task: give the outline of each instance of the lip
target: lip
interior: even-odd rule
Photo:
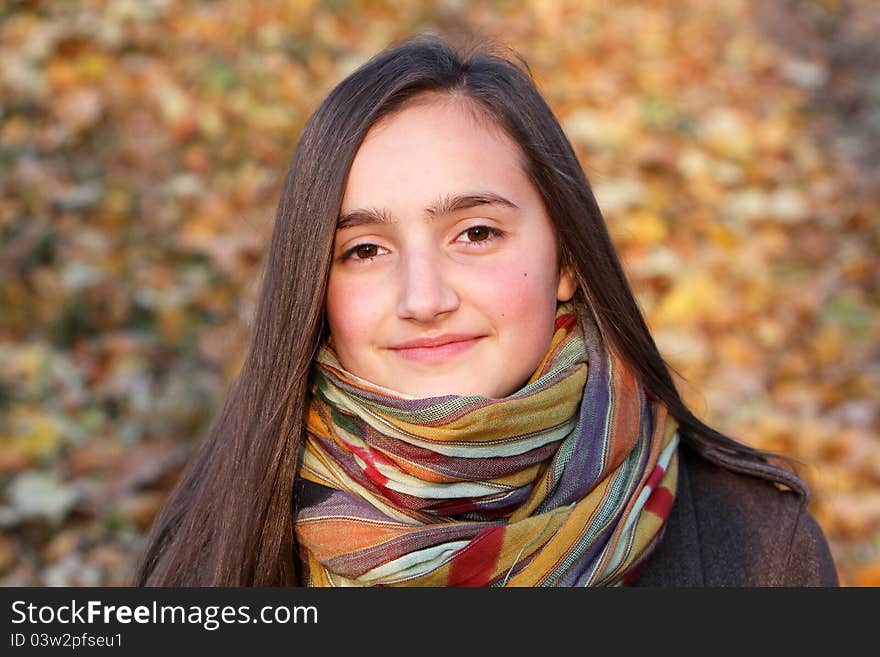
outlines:
[[[484,336],[472,334],[444,334],[438,336],[418,338],[411,340],[392,346],[391,348],[397,350],[416,348],[436,348],[447,344],[468,341],[477,339]]]
[[[392,352],[407,360],[426,363],[440,362],[459,355],[467,351],[485,336],[481,335],[447,334],[428,338],[419,338],[401,343],[390,348]]]

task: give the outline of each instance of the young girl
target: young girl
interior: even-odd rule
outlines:
[[[247,357],[223,409],[155,525],[137,580],[145,585],[478,586],[710,585],[837,585],[837,577],[824,535],[805,507],[807,488],[799,478],[761,453],[706,426],[684,405],[639,311],[585,175],[559,124],[524,69],[488,48],[460,52],[437,37],[421,35],[381,53],[341,82],[320,105],[304,129],[281,195]]]

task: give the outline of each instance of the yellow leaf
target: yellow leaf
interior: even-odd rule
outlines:
[[[10,433],[0,435],[0,448],[4,451],[8,450],[34,457],[41,457],[55,450],[60,444],[63,434],[63,424],[56,418],[45,416],[31,410],[23,408],[17,408],[12,411],[9,423],[11,427]]]
[[[184,317],[179,307],[168,305],[158,307],[157,312],[159,331],[164,339],[173,342],[180,338],[184,327]]]
[[[716,222],[712,222],[706,226],[707,235],[711,241],[726,250],[731,250],[737,247],[739,243],[737,236],[726,225]]]
[[[717,154],[739,160],[747,160],[752,151],[752,141],[750,132],[744,116],[735,109],[722,107],[708,111],[701,122],[700,131],[702,138],[709,148]]]
[[[723,292],[710,276],[704,273],[682,280],[676,285],[661,299],[652,316],[652,321],[659,325],[682,324],[690,323],[695,318],[712,316],[718,314],[722,314],[725,308],[725,302]]]
[[[109,63],[107,57],[99,53],[91,52],[83,55],[78,61],[78,67],[83,81],[96,81],[102,79],[106,74],[109,67]]]
[[[838,361],[842,354],[846,345],[847,336],[838,326],[832,325],[826,325],[821,328],[813,343],[813,352],[816,358],[817,363],[821,365],[829,365]]]
[[[617,229],[621,234],[629,237],[640,243],[657,244],[665,241],[668,234],[667,226],[663,219],[656,214],[644,209],[640,209],[633,213],[625,215],[619,220],[620,225]]]

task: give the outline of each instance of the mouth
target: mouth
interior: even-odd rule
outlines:
[[[450,335],[431,338],[423,338],[406,342],[391,348],[390,351],[396,355],[408,361],[423,363],[433,363],[442,362],[459,356],[470,350],[474,346],[486,336],[464,336]]]

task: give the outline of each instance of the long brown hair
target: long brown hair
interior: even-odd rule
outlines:
[[[241,371],[229,390],[223,406],[154,526],[135,581],[139,585],[184,586],[296,585],[293,518],[294,482],[308,399],[308,377],[313,358],[326,332],[323,307],[336,224],[349,170],[359,146],[372,125],[429,92],[457,95],[499,125],[520,146],[525,171],[542,197],[556,230],[562,261],[576,271],[578,286],[575,301],[580,312],[593,314],[607,347],[615,350],[639,377],[649,396],[662,402],[679,422],[682,441],[711,461],[784,484],[806,498],[806,485],[790,470],[770,462],[772,455],[744,445],[700,422],[683,402],[636,303],[588,181],[566,136],[533,82],[527,63],[498,45],[455,44],[434,34],[421,34],[381,52],[337,85],[320,105],[305,126],[284,182],[262,277],[249,346]]]

